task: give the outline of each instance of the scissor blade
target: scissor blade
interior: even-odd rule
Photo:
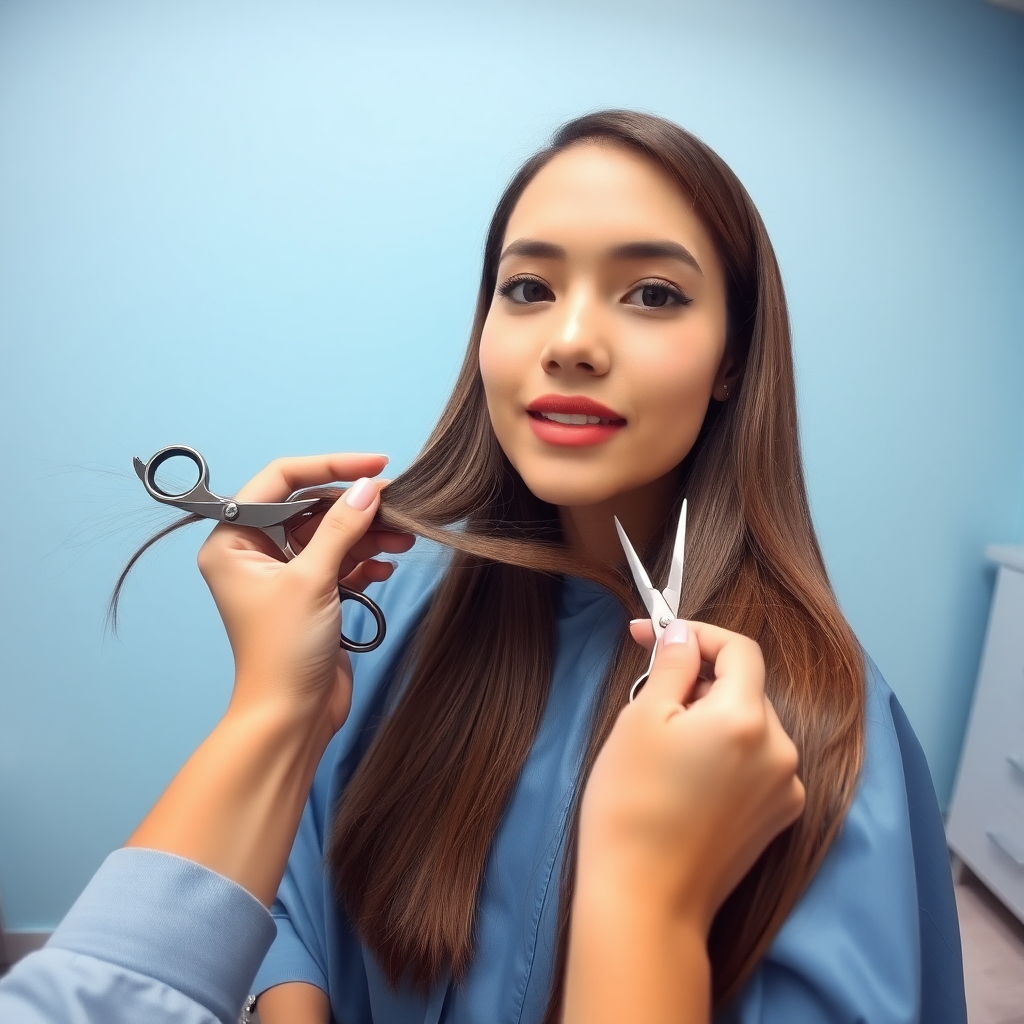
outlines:
[[[191,501],[174,498],[157,498],[161,503],[204,518],[222,522],[224,505],[223,501]]]
[[[618,535],[639,593],[652,620],[659,618],[657,604],[655,598],[656,592],[642,563],[636,553],[617,517],[613,517]]]
[[[682,503],[674,544],[667,586],[662,593],[674,616],[677,615],[680,603],[684,561],[687,503],[685,498]]]
[[[321,498],[313,498],[288,502],[276,503],[238,503],[238,516],[229,522],[235,525],[249,526],[263,529],[283,523],[294,516],[320,503]]]
[[[133,466],[140,480],[145,481],[145,464],[137,457],[133,457]]]

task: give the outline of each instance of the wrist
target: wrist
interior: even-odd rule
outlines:
[[[287,701],[245,701],[233,696],[215,731],[243,738],[259,761],[287,761],[291,770],[304,769],[308,772],[314,771],[334,733],[325,723],[323,713],[317,714]]]
[[[621,886],[600,871],[578,876],[572,904],[563,1024],[610,1024],[628,1020],[673,1020],[704,1023],[709,1019],[711,1000],[711,971],[703,920],[662,898],[655,887],[636,884]]]
[[[658,884],[632,877],[625,877],[620,873],[602,872],[587,876],[577,876],[574,892],[574,903],[586,908],[585,912],[609,921],[615,920],[624,928],[630,930],[638,929],[652,934],[657,933],[668,939],[677,936],[680,942],[689,945],[694,938],[703,946],[710,930],[711,918],[696,899],[681,899],[678,891],[671,891]]]
[[[604,913],[620,918],[626,925],[631,920],[644,927],[684,936],[697,935],[702,944],[706,942],[715,913],[711,894],[705,890],[702,873],[697,870],[686,870],[679,851],[673,856],[645,857],[625,844],[595,844],[582,844],[577,863],[576,890],[582,899],[602,908]]]
[[[300,698],[275,692],[275,687],[254,683],[251,677],[236,676],[231,698],[221,722],[238,728],[252,730],[254,742],[264,738],[282,751],[294,750],[315,751],[316,761],[321,756],[337,729],[322,700]]]

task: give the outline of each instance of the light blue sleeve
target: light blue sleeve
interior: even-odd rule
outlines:
[[[865,757],[858,790],[842,828],[813,881],[785,923],[731,1011],[719,1015],[715,1020],[732,1024],[912,1024],[919,1019],[920,979],[920,946],[917,895],[907,798],[900,751],[889,708],[889,689],[872,664],[868,662]]]
[[[235,1024],[260,962],[274,938],[274,924],[266,909],[250,894],[235,883],[191,861],[158,851],[134,848],[118,850],[108,857],[43,949],[21,960],[0,982],[0,1020],[5,1024],[210,1024]]]

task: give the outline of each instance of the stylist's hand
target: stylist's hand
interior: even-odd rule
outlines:
[[[199,551],[198,564],[223,620],[234,656],[236,676],[231,708],[265,707],[295,721],[315,722],[333,735],[347,718],[351,697],[351,664],[347,653],[339,647],[341,611],[337,588],[339,582],[354,590],[389,577],[392,565],[372,560],[378,553],[407,551],[414,539],[406,535],[371,529],[383,481],[368,479],[383,470],[387,457],[368,454],[338,454],[275,460],[247,483],[236,497],[243,502],[281,502],[298,489],[338,481],[356,481],[323,517],[297,557],[285,563],[273,542],[260,530],[219,524]]]
[[[649,679],[633,703],[624,707],[596,761],[586,787],[581,810],[579,870],[583,878],[600,877],[603,885],[618,886],[629,899],[654,907],[669,907],[706,935],[716,912],[773,838],[797,819],[804,806],[805,790],[797,775],[798,755],[764,692],[765,670],[759,645],[745,637],[707,624],[677,620],[666,629]],[[697,680],[702,661],[714,668],[710,687]]]

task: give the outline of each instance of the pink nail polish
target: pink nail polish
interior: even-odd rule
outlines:
[[[677,619],[673,619],[666,628],[662,638],[662,644],[664,645],[684,643],[688,641],[689,631],[685,620]]]
[[[359,478],[346,492],[344,501],[352,507],[360,511],[365,511],[371,504],[377,492],[376,484],[370,478]]]

